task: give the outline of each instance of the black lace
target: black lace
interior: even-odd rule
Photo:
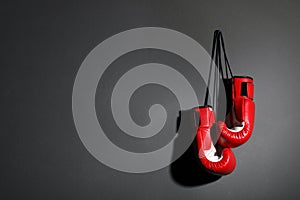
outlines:
[[[233,76],[233,75],[227,56],[225,48],[225,44],[222,33],[220,30],[215,30],[214,33],[212,49],[210,68],[209,74],[208,83],[206,94],[204,102],[204,105],[207,106],[208,104],[209,88],[212,76],[212,71],[213,67],[215,67],[213,81],[214,84],[212,96],[212,105],[213,109],[216,109],[217,104],[218,92],[220,81],[219,83],[220,77],[223,81],[224,86],[225,84],[225,80],[230,80]],[[223,53],[224,65],[223,67],[222,59],[222,55]]]

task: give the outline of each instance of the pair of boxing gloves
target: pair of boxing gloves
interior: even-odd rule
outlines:
[[[244,77],[236,76],[231,79],[232,85],[231,100],[232,104],[230,110],[225,119],[225,121],[216,122],[213,109],[209,106],[200,107],[195,109],[194,112],[199,115],[199,125],[197,131],[196,138],[199,158],[202,165],[206,170],[214,174],[221,175],[225,175],[230,173],[235,169],[236,161],[234,154],[231,148],[237,147],[248,141],[252,133],[254,125],[255,105],[253,100],[254,94],[254,88],[253,79],[250,77]],[[219,135],[216,145],[213,144],[212,138],[210,132],[211,128],[216,123]]]

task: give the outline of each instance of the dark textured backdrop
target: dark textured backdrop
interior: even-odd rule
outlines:
[[[71,2],[55,1],[4,1],[0,3],[1,22],[0,37],[1,52],[0,56],[1,120],[1,156],[0,199],[7,199],[232,199],[282,199],[286,197],[290,199],[299,199],[298,186],[300,174],[299,149],[300,134],[298,130],[300,86],[299,81],[300,65],[299,46],[300,44],[300,1],[231,1],[200,0],[190,1],[153,1],[148,0],[126,1],[77,1]],[[233,70],[237,73],[248,74],[255,77],[255,99],[257,107],[254,135],[249,142],[235,150],[238,162],[236,170],[230,175],[208,184],[190,187],[179,184],[171,176],[169,167],[149,174],[127,174],[113,170],[105,166],[92,157],[82,144],[76,132],[73,121],[71,103],[73,82],[77,71],[84,58],[95,46],[108,37],[121,31],[142,26],[156,26],[174,29],[189,35],[210,51],[213,30],[217,28],[222,29],[227,43],[227,49]]]

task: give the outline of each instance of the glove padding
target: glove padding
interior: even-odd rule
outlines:
[[[249,77],[233,77],[232,82],[232,107],[230,112],[226,118],[226,122],[218,122],[218,126],[220,130],[220,137],[218,141],[219,144],[224,147],[229,147],[233,148],[241,145],[248,141],[252,133],[254,127],[255,105],[253,101],[254,88],[253,79]]]
[[[234,155],[230,148],[220,148],[221,152],[218,157],[216,149],[213,144],[212,139],[210,134],[210,130],[212,126],[215,121],[215,116],[213,111],[211,107],[201,107],[194,110],[200,115],[200,124],[198,127],[196,138],[197,141],[198,155],[201,163],[204,168],[211,173],[218,175],[226,175],[231,173],[234,169],[236,165],[236,160]]]

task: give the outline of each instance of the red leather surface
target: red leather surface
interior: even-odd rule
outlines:
[[[198,152],[199,158],[202,165],[206,170],[214,174],[221,175],[225,175],[231,173],[234,169],[236,165],[236,160],[234,155],[230,148],[223,148],[221,154],[222,158],[217,161],[212,161],[208,159],[204,152],[206,150],[210,150],[213,145],[210,133],[210,130],[212,126],[215,122],[215,116],[213,110],[209,107],[205,107],[203,108],[199,108],[195,109],[195,112],[198,112],[200,116],[200,124],[198,128],[196,138],[197,142]]]
[[[226,175],[231,173],[234,171],[236,164],[236,160],[234,155],[231,149],[229,148],[224,148],[222,152],[223,157],[222,158],[221,160],[217,162],[213,162],[209,160],[205,157],[203,157],[200,159],[203,166],[210,172],[214,174],[221,175]]]
[[[233,101],[232,110],[227,117],[226,122],[217,122],[221,133],[218,142],[221,146],[225,147],[229,147],[233,148],[241,145],[248,141],[252,133],[254,127],[255,105],[253,101],[254,87],[253,80],[249,78],[233,78],[233,86],[232,95]],[[241,96],[241,88],[242,82],[247,82],[247,96]],[[242,123],[240,122],[244,122],[244,126],[241,130],[236,132],[228,128],[228,124],[232,128],[236,127],[237,125]]]
[[[246,77],[233,77],[232,80],[232,97],[233,101],[236,97],[242,96],[241,95],[242,82],[247,83],[247,89],[248,93],[247,97],[253,100],[254,96],[254,82],[252,78]]]

